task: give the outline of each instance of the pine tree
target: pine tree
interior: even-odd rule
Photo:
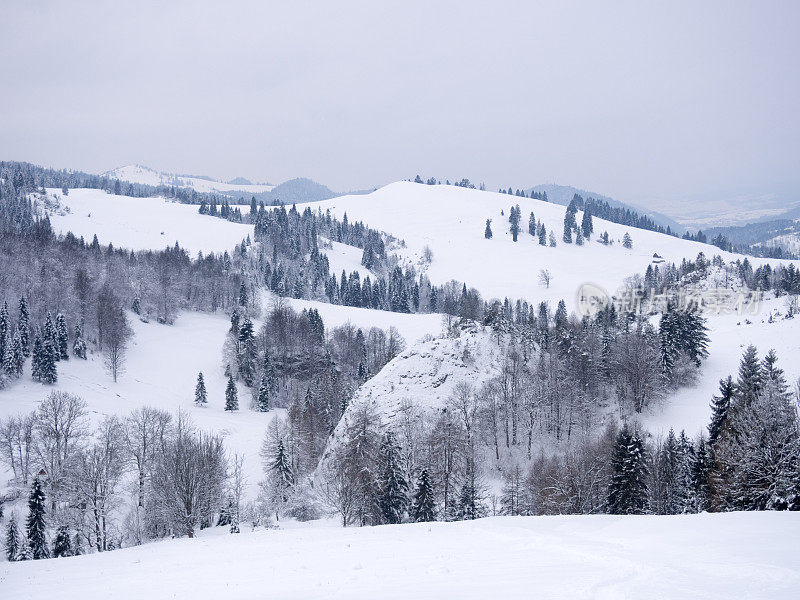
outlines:
[[[60,357],[57,331],[50,312],[48,312],[46,318],[43,330],[43,347],[48,348],[52,356],[54,362],[58,361]]]
[[[6,355],[7,348],[10,344],[9,318],[8,307],[6,301],[0,309],[0,360]]]
[[[486,240],[487,239],[491,239],[492,237],[491,223],[491,219],[486,219],[486,223],[484,235]]]
[[[86,353],[86,343],[83,338],[82,327],[79,323],[75,327],[74,339],[73,344],[73,353],[76,357],[81,358],[85,360],[87,358]]]
[[[239,373],[246,386],[252,386],[255,380],[257,364],[257,348],[253,325],[251,320],[245,317],[241,325],[238,338],[239,342],[238,346],[239,350],[238,360],[239,366]]]
[[[456,515],[459,520],[472,520],[477,519],[483,516],[484,508],[481,501],[481,493],[479,487],[475,465],[473,460],[468,458],[457,500],[456,511]]]
[[[633,245],[633,242],[631,237],[629,233],[627,232],[626,232],[623,237],[623,247],[627,249],[631,249]]]
[[[387,432],[379,450],[379,495],[377,504],[381,514],[382,522],[389,524],[398,524],[402,522],[408,502],[408,485],[401,466],[400,449],[396,446],[392,432]]]
[[[611,514],[643,514],[647,512],[648,504],[647,469],[645,460],[643,442],[626,423],[616,438],[612,460],[612,476],[608,494],[608,509]]]
[[[773,348],[771,349],[762,361],[763,383],[763,389],[762,394],[767,397],[770,401],[779,401],[790,402],[791,396],[784,372],[781,368],[777,367],[777,356]]]
[[[50,338],[45,337],[41,347],[41,353],[40,365],[41,371],[40,381],[45,384],[51,385],[57,383],[57,369],[56,362],[58,354]]]
[[[429,522],[435,520],[434,507],[434,499],[432,487],[427,469],[423,469],[419,478],[414,495],[411,514],[412,519],[416,522]]]
[[[538,228],[538,233],[539,245],[543,246],[547,246],[547,235],[546,228],[544,224],[540,224]]]
[[[572,244],[572,229],[566,217],[565,218],[564,227],[562,239],[565,243]],[[570,213],[566,213],[569,215]]]
[[[510,209],[509,218],[510,226],[510,230],[512,237],[513,242],[517,242],[520,229],[519,222],[520,224],[521,214],[519,204]]]
[[[290,461],[285,449],[283,440],[279,440],[274,459],[270,468],[272,475],[274,485],[279,496],[280,500],[284,504],[288,502],[291,488],[294,486],[294,477]]]
[[[202,372],[199,372],[198,375],[195,390],[195,399],[194,401],[196,405],[201,406],[207,404],[207,392]]]
[[[725,426],[728,415],[735,392],[734,384],[731,375],[726,379],[721,379],[719,382],[720,395],[712,397],[711,409],[712,413],[711,421],[708,427],[709,435],[709,445],[713,447],[716,442],[719,438]]]
[[[5,553],[6,557],[9,562],[20,560],[21,548],[22,544],[17,524],[16,515],[12,513],[9,517],[9,520],[6,533],[5,548]]]
[[[231,375],[229,375],[228,381],[225,394],[226,401],[225,402],[225,411],[238,411],[238,392],[234,381]]]
[[[68,333],[64,314],[58,313],[56,318],[55,327],[55,331],[57,346],[57,351],[60,360],[69,360],[68,345]]]
[[[67,525],[63,525],[58,528],[56,537],[53,544],[52,556],[55,558],[73,556],[71,540]]]
[[[268,378],[267,374],[263,373],[257,396],[256,403],[257,410],[261,412],[268,412],[270,409],[270,396]]]
[[[735,396],[737,404],[743,407],[749,406],[757,399],[763,388],[763,374],[755,346],[751,345],[745,350],[740,363],[738,377],[735,386]]]
[[[537,234],[536,231],[536,220],[533,212],[531,212],[529,217],[528,228],[529,235],[535,238]]]
[[[30,340],[29,318],[27,306],[24,296],[20,298],[18,313],[19,311],[18,328],[22,345],[23,354],[26,358],[31,355]]]
[[[711,460],[704,437],[700,437],[691,467],[691,489],[690,496],[692,508],[695,512],[700,512],[707,511],[710,506],[710,484],[709,477],[711,466]]]
[[[588,208],[586,208],[583,213],[581,228],[583,236],[588,240],[593,232],[593,226],[591,210]]]
[[[42,489],[40,479],[36,477],[33,483],[28,503],[29,513],[26,523],[26,530],[29,549],[33,560],[44,559],[49,557],[49,551],[46,539],[45,506],[45,495]]]
[[[583,235],[580,227],[578,227],[576,231],[576,235],[575,240],[576,245],[580,246],[584,245],[584,237]]]

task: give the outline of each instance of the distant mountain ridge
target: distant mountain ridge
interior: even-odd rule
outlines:
[[[634,205],[620,202],[608,196],[570,186],[551,184],[540,184],[524,190],[529,194],[533,192],[546,192],[548,200],[554,203],[566,206],[570,203],[574,195],[578,194],[585,199],[590,198],[607,202],[612,207],[628,209],[636,212],[641,215],[650,216],[655,223],[664,227],[669,227],[673,232],[682,233],[686,232],[686,227],[667,215]]]

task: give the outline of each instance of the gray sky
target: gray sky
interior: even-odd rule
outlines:
[[[579,4],[567,2],[281,2],[243,3],[53,2],[0,0],[0,158],[99,172],[133,162],[168,171],[279,182],[295,176],[308,176],[339,190],[371,187],[418,174],[443,178],[468,177],[491,188],[556,182],[586,188],[624,200],[662,209],[687,200],[766,197],[797,201],[800,184],[800,2],[632,2]]]

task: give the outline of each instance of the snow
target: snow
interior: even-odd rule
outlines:
[[[238,599],[273,598],[423,599],[428,598],[556,598],[719,599],[742,598],[778,600],[796,598],[800,584],[800,564],[795,547],[800,533],[800,513],[757,512],[668,516],[625,516],[495,517],[473,521],[355,528],[311,527],[298,529],[245,531],[238,535],[226,534],[227,527],[201,533],[201,538],[169,540],[113,552],[39,561],[0,563],[0,584],[6,598],[59,598],[64,600],[107,597],[119,600],[149,598]]]
[[[711,397],[719,392],[719,380],[731,375],[736,378],[739,362],[746,347],[752,344],[758,348],[760,358],[764,357],[770,349],[775,349],[778,357],[778,366],[783,368],[791,386],[800,376],[800,364],[797,359],[800,355],[800,318],[782,319],[785,313],[784,298],[765,301],[758,315],[716,314],[706,314],[710,340],[709,347],[709,357],[704,361],[697,384],[681,389],[643,417],[642,421],[653,435],[665,435],[670,427],[677,431],[685,429],[688,435],[707,434],[706,427],[709,423]],[[769,316],[776,313],[782,314],[769,323]]]
[[[55,231],[62,233],[69,231],[89,242],[96,233],[101,244],[113,243],[115,247],[121,247],[134,250],[161,250],[177,242],[193,256],[200,250],[204,253],[230,251],[248,235],[253,236],[253,226],[231,222],[198,213],[198,206],[172,202],[160,197],[146,197],[142,198],[109,194],[102,190],[78,188],[70,190],[68,195],[63,196],[60,189],[47,189],[50,199],[57,199],[61,208],[50,213],[50,220]]]
[[[327,255],[329,261],[330,273],[339,277],[344,269],[348,276],[354,271],[357,271],[363,283],[364,278],[369,276],[371,280],[375,280],[375,274],[361,264],[363,250],[359,248],[331,240],[320,236],[319,240],[320,252]]]
[[[324,212],[328,209],[340,219],[346,212],[350,221],[362,221],[370,227],[389,233],[405,242],[405,247],[391,247],[408,263],[425,272],[434,283],[440,284],[455,279],[479,290],[485,298],[522,298],[532,301],[548,300],[552,303],[564,298],[572,308],[580,285],[589,282],[598,284],[612,294],[632,274],[643,274],[656,252],[668,262],[680,263],[683,258],[694,259],[700,251],[709,257],[719,253],[727,262],[742,256],[724,252],[713,246],[609,222],[594,217],[594,236],[583,246],[561,242],[566,207],[537,200],[452,186],[431,186],[400,181],[364,195],[348,195],[306,205]],[[555,234],[558,244],[555,248],[539,246],[538,241],[527,233],[528,218],[531,211]],[[521,230],[518,243],[514,243],[509,232],[508,216],[510,207],[517,204],[521,207]],[[540,269],[548,269],[552,275],[551,287],[547,289],[537,282]],[[493,239],[483,239],[486,218],[492,218]],[[604,230],[615,243],[605,247],[596,241]],[[633,249],[624,249],[620,241],[627,231],[633,239]],[[425,245],[433,250],[433,260],[428,266],[422,258]],[[755,267],[767,261],[775,264],[781,261],[750,258]],[[580,211],[576,217],[579,224],[583,215]]]
[[[227,382],[221,364],[222,348],[230,323],[226,316],[187,312],[180,314],[173,326],[155,323],[142,323],[132,312],[129,317],[134,333],[126,360],[126,371],[115,384],[104,368],[102,355],[92,353],[86,361],[74,358],[58,363],[58,384],[46,386],[31,380],[28,360],[23,378],[0,392],[0,417],[33,411],[53,389],[78,395],[86,401],[91,418],[96,421],[107,415],[126,415],[143,405],[162,409],[174,415],[178,409],[186,410],[199,428],[221,434],[230,453],[236,452],[245,456],[244,468],[249,484],[248,495],[256,495],[255,487],[262,476],[258,452],[268,424],[276,414],[284,414],[282,409],[264,413],[249,410],[250,392],[243,386],[238,386],[240,411],[224,412],[224,393]],[[198,372],[203,372],[208,394],[208,404],[204,407],[194,406],[194,390]]]
[[[235,191],[256,194],[273,190],[275,186],[264,184],[233,184],[200,177],[193,177],[157,171],[141,165],[128,165],[103,173],[103,175],[110,178],[128,182],[154,186],[160,185],[192,188],[198,192],[204,193],[227,192]]]

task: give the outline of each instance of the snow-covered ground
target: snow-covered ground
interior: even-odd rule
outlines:
[[[476,288],[487,298],[524,298],[531,301],[566,299],[571,310],[580,285],[588,282],[598,284],[613,293],[629,275],[643,274],[656,252],[667,261],[680,263],[683,258],[694,259],[700,251],[709,257],[719,253],[727,261],[742,257],[721,251],[716,247],[617,224],[594,218],[594,236],[583,246],[562,243],[565,207],[537,200],[452,186],[430,186],[401,181],[386,186],[366,195],[348,195],[307,205],[314,209],[329,210],[340,218],[346,213],[350,221],[360,220],[370,227],[389,233],[406,242],[406,247],[394,249],[409,262],[424,270],[434,283],[443,283],[454,279]],[[530,211],[556,236],[558,247],[542,247],[527,231]],[[519,241],[514,243],[509,232],[509,208],[520,204],[521,217]],[[540,269],[548,269],[553,276],[549,289],[538,282]],[[606,230],[615,244],[605,247],[595,240]],[[484,239],[485,219],[492,219],[493,239]],[[422,258],[424,246],[429,246],[433,253],[433,261],[427,266]],[[620,242],[627,231],[633,238],[633,249],[625,249]],[[750,257],[751,263],[758,265],[766,261]],[[582,215],[580,211],[577,216],[579,225]]]
[[[495,517],[474,521],[355,528],[317,527],[226,534],[228,528],[217,528],[196,539],[167,540],[129,549],[70,558],[0,564],[0,587],[4,598],[51,598],[83,600],[87,598],[142,599],[180,598],[240,600],[262,598],[298,599],[335,599],[520,598],[670,599],[796,599],[800,588],[800,561],[797,556],[797,541],[800,537],[800,513],[763,512],[666,516],[626,516]]]
[[[235,223],[199,214],[198,206],[172,202],[160,197],[146,197],[142,198],[109,194],[102,190],[78,188],[70,190],[68,195],[64,196],[60,189],[48,189],[48,195],[58,199],[61,208],[50,213],[50,220],[55,231],[62,233],[70,231],[78,237],[83,236],[88,244],[95,233],[102,244],[112,243],[116,246],[134,250],[161,250],[178,242],[194,256],[199,250],[205,253],[229,251],[249,235],[253,236],[253,226]]]
[[[255,194],[272,190],[275,186],[267,184],[245,184],[229,183],[201,177],[194,177],[162,172],[140,165],[125,165],[102,174],[110,178],[128,182],[154,186],[164,185],[168,186],[192,188],[201,193],[227,192],[234,191]]]
[[[775,349],[778,357],[778,366],[783,368],[790,384],[797,382],[800,375],[800,317],[785,319],[785,297],[765,301],[757,315],[717,314],[706,314],[709,331],[709,356],[704,362],[697,382],[693,385],[683,388],[654,407],[642,420],[652,434],[666,434],[670,427],[678,431],[685,429],[688,435],[694,436],[702,430],[707,435],[705,428],[708,424],[711,412],[709,407],[712,396],[718,393],[719,380],[730,375],[736,378],[739,362],[746,347],[751,344],[758,347],[760,359],[771,349]],[[770,322],[769,317],[777,313],[781,314]]]

